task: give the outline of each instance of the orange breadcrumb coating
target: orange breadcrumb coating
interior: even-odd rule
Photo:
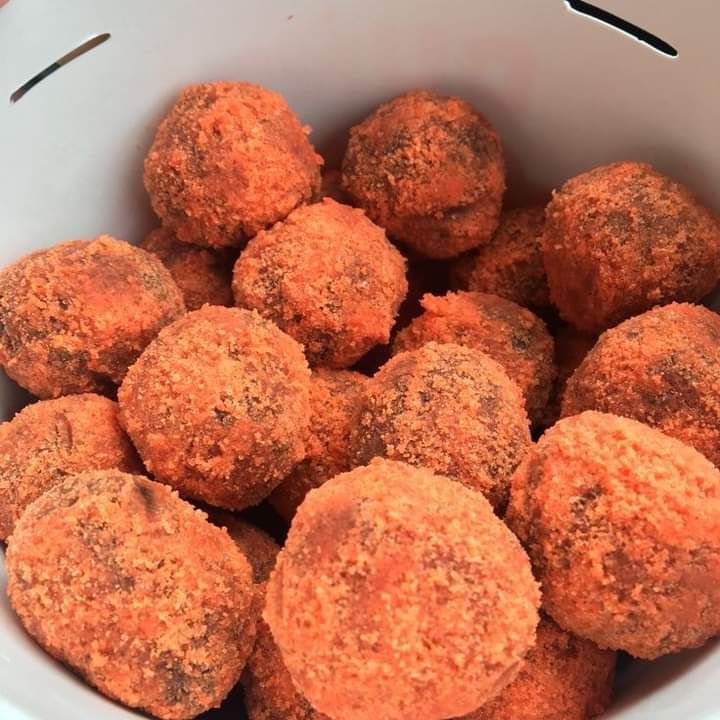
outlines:
[[[400,460],[446,475],[485,495],[497,510],[503,510],[507,500],[510,477],[530,446],[530,434],[522,394],[500,365],[482,352],[458,345],[430,342],[416,350],[397,354],[373,377],[367,389],[355,439],[357,464],[363,464],[376,456]]]
[[[178,498],[170,488],[142,477],[107,470],[71,476],[30,505],[17,524],[7,551],[8,589],[10,601],[28,631],[48,653],[74,669],[105,695],[165,720],[188,719],[219,705],[238,679],[254,642],[253,589],[249,564],[224,531],[207,523],[204,514]]]
[[[117,417],[117,404],[108,399],[94,394],[83,394],[36,402],[26,407],[10,421],[0,425],[0,539],[5,541],[12,532],[15,523],[26,507],[44,492],[70,475],[87,470],[118,469],[129,472],[142,471],[142,466],[129,440],[120,426]]]
[[[161,220],[181,241],[214,247],[241,245],[244,240],[285,217],[296,207],[311,200],[319,193],[321,160],[308,140],[309,128],[303,126],[281,95],[254,84],[243,82],[216,82],[186,87],[160,125],[145,163],[144,181],[154,209]]]
[[[12,379],[38,397],[50,398],[73,393],[92,392],[110,393],[123,378],[128,368],[163,327],[185,313],[182,297],[169,273],[157,258],[125,242],[104,235],[94,239],[70,241],[30,254],[0,272],[0,363]]]
[[[603,713],[610,703],[616,658],[616,654],[564,631],[548,618],[542,617],[537,628],[537,643],[528,653],[524,664],[516,679],[498,695],[476,711],[466,716],[463,720],[587,720]]]
[[[527,548],[543,590],[544,608],[560,626],[603,647],[625,650],[635,656],[649,659],[699,645],[720,632],[720,472],[698,452],[679,441],[634,420],[590,411],[562,420],[544,434],[513,477],[511,499],[506,521]]]
[[[550,298],[540,245],[544,224],[544,206],[532,206],[504,212],[500,218],[500,223],[490,242],[458,260],[452,271],[454,286],[459,289],[490,293],[510,300],[522,306],[542,311],[550,306]]]
[[[267,500],[283,519],[289,523],[309,490],[319,486],[338,473],[349,470],[353,465],[353,451],[351,440],[358,422],[365,389],[370,380],[357,372],[318,369],[311,375],[310,396],[310,432],[307,442],[307,456],[273,492]]]
[[[158,257],[167,268],[181,291],[187,310],[197,310],[205,304],[225,306],[234,305],[231,285],[232,273],[232,260],[228,253],[195,246],[178,241],[170,230],[161,227],[154,230],[140,243],[140,247]]]
[[[554,195],[546,210],[546,222],[542,242],[544,258],[552,300],[564,318],[586,333],[598,332],[655,306],[673,301],[697,301],[712,289],[720,276],[720,221],[714,213],[701,205],[688,189],[643,163],[619,162],[592,170],[569,180]]]
[[[452,257],[489,241],[497,226],[505,184],[504,158],[499,137],[487,119],[462,99],[424,91],[411,91],[381,105],[364,121],[350,130],[349,144],[343,162],[343,188],[368,215],[391,235],[425,256],[435,258]]]
[[[631,319],[604,333],[568,382],[562,403],[562,415],[567,416],[591,409],[632,418],[654,427],[694,447],[716,464],[720,464],[720,316],[704,307],[684,304],[673,304],[654,309]]]
[[[162,332],[130,370],[119,392],[120,418],[149,471],[159,480],[170,484],[186,496],[229,509],[239,509],[262,501],[305,455],[304,444],[308,426],[310,373],[298,343],[253,311],[207,306],[182,318]]]
[[[430,341],[459,344],[481,351],[500,364],[511,379],[515,381],[524,395],[528,414],[533,421],[538,420],[548,401],[555,373],[553,360],[554,344],[544,322],[530,311],[508,300],[492,295],[473,292],[448,293],[442,297],[425,295],[420,302],[425,312],[397,334],[393,346],[394,353],[415,349]]]
[[[322,173],[321,188],[321,197],[328,197],[340,203],[346,204],[350,204],[350,199],[341,187],[342,175],[340,171],[336,170],[326,170]]]
[[[237,305],[256,310],[304,345],[310,364],[341,368],[350,366],[375,345],[388,342],[398,309],[407,292],[406,263],[402,256],[387,239],[383,230],[372,223],[363,212],[325,198],[322,202],[297,209],[283,222],[256,236],[242,253],[235,266],[233,286]]]
[[[461,715],[476,708],[512,681],[535,638],[539,592],[523,549],[481,495],[430,471],[379,458],[367,466],[337,476],[309,494],[298,510],[268,585],[265,616],[296,686],[319,712],[346,720],[403,720],[414,717],[433,720]]]

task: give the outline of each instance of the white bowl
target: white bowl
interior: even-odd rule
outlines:
[[[613,29],[569,10],[561,0],[506,0],[501,3],[478,0],[361,0],[204,1],[200,0],[73,0],[12,0],[0,10],[0,266],[30,251],[67,239],[107,233],[136,242],[153,223],[141,181],[142,162],[157,122],[181,87],[189,83],[217,79],[253,80],[282,92],[304,120],[314,127],[313,141],[336,163],[346,129],[382,100],[415,86],[461,94],[485,112],[503,136],[509,163],[511,200],[538,199],[574,173],[616,159],[643,159],[690,185],[709,204],[720,207],[720,96],[717,91],[720,63],[715,39],[720,18],[720,6],[713,0],[683,3],[672,0],[598,0],[605,8],[669,41],[680,54],[673,60]],[[0,610],[0,719],[5,720],[117,720],[138,716],[106,700],[47,657],[26,636],[4,600]],[[621,679],[618,703],[606,717],[627,720],[719,719],[720,647],[710,645],[702,650],[628,667]],[[33,75],[90,36],[110,32],[111,39],[44,80],[13,106],[8,96]],[[28,398],[4,377],[0,379],[0,413],[6,419]]]

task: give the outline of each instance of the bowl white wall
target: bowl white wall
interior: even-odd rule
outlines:
[[[273,0],[269,1],[115,0],[12,0],[0,10],[0,265],[58,241],[106,232],[136,242],[153,223],[141,182],[142,161],[158,121],[180,88],[189,83],[217,79],[253,80],[282,92],[305,121],[314,127],[313,141],[336,162],[345,130],[382,100],[415,86],[460,94],[477,105],[501,131],[509,160],[510,202],[540,198],[566,178],[591,166],[619,159],[643,159],[692,186],[706,202],[720,208],[720,92],[720,59],[716,42],[720,5],[714,0],[597,0],[603,7],[647,29],[676,46],[680,57],[672,60],[614,30],[569,11],[561,0],[392,0]],[[4,600],[0,606],[0,717],[4,720],[118,720],[137,716],[104,700],[40,652],[24,634]],[[650,664],[635,663],[623,679],[619,702],[608,717],[626,720],[720,719],[720,648],[710,647]],[[112,32],[111,40],[45,80],[13,106],[8,96],[31,76],[88,37],[101,32]],[[5,378],[0,378],[0,417],[7,418],[27,398]],[[0,562],[0,581],[4,588],[4,568]]]

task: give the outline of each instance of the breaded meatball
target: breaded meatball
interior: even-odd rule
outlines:
[[[500,139],[488,120],[462,99],[424,91],[411,91],[381,105],[364,121],[351,129],[348,147],[343,162],[343,188],[359,206],[365,209],[371,219],[386,229],[390,235],[427,257],[438,258],[452,257],[488,242],[497,227],[505,184],[505,167]]]
[[[562,416],[578,414],[584,410],[596,410],[633,418],[654,427],[694,447],[720,466],[720,316],[704,307],[684,304],[672,304],[654,309],[631,319],[604,333],[568,382],[562,403]]]
[[[117,404],[108,399],[94,394],[81,394],[37,402],[26,407],[10,421],[0,425],[0,540],[6,540],[24,509],[39,496],[69,475],[88,470],[118,469],[129,472],[141,472],[142,466],[132,445],[120,426],[117,416]]]
[[[546,310],[550,305],[550,298],[540,245],[544,224],[544,206],[533,206],[506,211],[501,216],[499,225],[490,242],[458,260],[452,270],[453,285],[458,289],[490,293],[510,300],[522,306],[538,310]]]
[[[341,368],[350,366],[375,345],[388,342],[398,309],[407,291],[405,259],[387,239],[383,230],[372,223],[363,212],[325,198],[322,202],[297,209],[283,222],[256,236],[242,253],[235,266],[233,286],[237,306],[256,310],[304,345],[309,364]]]
[[[108,470],[71,475],[29,506],[18,522],[8,545],[7,560],[9,599],[26,629],[47,652],[76,671],[107,696],[166,720],[193,718],[205,710],[218,706],[237,681],[254,642],[253,589],[249,564],[225,532],[207,522],[204,514],[179,498],[170,488],[142,477]]]
[[[105,235],[92,240],[70,241],[29,255],[0,272],[0,363],[13,380],[40,398],[51,398],[73,393],[92,392],[110,393],[123,379],[128,368],[163,327],[182,315],[185,310],[181,293],[167,270],[156,257],[130,244]]]
[[[190,86],[185,89],[159,127],[145,163],[144,181],[154,209],[161,220],[181,241],[214,247],[239,245],[259,231],[286,217],[294,208],[313,199],[319,193],[321,160],[308,140],[309,128],[303,126],[281,95],[254,84],[243,82],[217,82]]]
[[[149,471],[159,480],[170,484],[186,496],[229,509],[239,509],[262,501],[305,455],[305,442],[308,426],[310,373],[298,343],[253,311],[207,306],[182,318],[162,332],[131,369],[119,392],[120,418]]]
[[[430,342],[416,350],[397,354],[373,377],[367,389],[355,439],[356,464],[364,464],[376,456],[400,460],[446,475],[485,495],[497,510],[502,511],[507,501],[510,477],[530,446],[530,434],[522,394],[515,382],[510,379],[499,364],[481,352],[454,344],[441,344]]]
[[[353,465],[353,451],[351,440],[358,423],[365,389],[369,381],[367,377],[355,372],[318,369],[311,375],[310,394],[310,433],[306,444],[307,456],[273,492],[268,498],[269,502],[282,518],[289,522],[308,491],[323,484],[327,480],[340,473],[349,470]]]
[[[501,693],[462,720],[587,720],[601,715],[610,703],[616,658],[616,654],[562,630],[550,619],[542,617],[537,628],[537,643],[528,653],[520,673]]]
[[[161,227],[154,230],[140,243],[140,247],[158,257],[167,268],[181,291],[187,310],[197,310],[205,304],[225,306],[234,305],[231,283],[232,277],[232,256],[226,252],[201,247],[178,241],[172,232]]]
[[[554,195],[546,210],[546,221],[542,243],[544,259],[552,300],[564,318],[586,333],[598,332],[655,306],[673,301],[697,301],[712,289],[720,276],[720,220],[716,214],[701,205],[688,189],[643,163],[619,162],[597,168],[570,179]]]
[[[542,587],[544,608],[561,627],[607,648],[624,650],[637,657],[649,659],[699,645],[720,632],[720,472],[695,449],[635,420],[589,411],[561,421],[544,434],[513,477],[511,498],[506,521],[526,547]]]
[[[404,720],[415,717],[430,720],[452,717],[472,711],[513,680],[535,638],[539,592],[523,549],[482,496],[442,476],[398,462],[379,459],[366,466],[337,476],[309,494],[298,510],[268,585],[265,617],[296,686],[320,713],[345,720]]]
[[[394,353],[416,349],[430,341],[441,343],[454,343],[481,351],[500,364],[511,379],[515,381],[523,394],[530,419],[534,422],[538,420],[547,404],[555,375],[553,341],[544,322],[530,311],[508,300],[492,295],[473,292],[459,292],[440,297],[425,295],[421,302],[424,312],[397,334],[393,346]]]

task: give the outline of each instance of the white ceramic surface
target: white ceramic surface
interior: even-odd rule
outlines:
[[[152,223],[141,181],[142,161],[157,121],[180,88],[188,83],[216,79],[249,79],[280,90],[314,130],[313,141],[336,162],[346,128],[381,101],[414,86],[459,93],[483,110],[502,133],[509,161],[511,201],[540,197],[567,177],[599,163],[628,158],[646,160],[689,184],[709,203],[720,208],[720,96],[717,92],[720,62],[716,41],[720,7],[716,0],[597,0],[598,4],[666,39],[680,51],[673,61],[614,30],[569,11],[561,0],[359,0],[152,0],[72,0],[12,0],[0,10],[0,265],[56,241],[107,232],[136,242]],[[104,700],[41,653],[25,635],[4,601],[0,606],[0,720],[119,720],[137,716]],[[720,648],[711,647],[648,665],[636,662],[624,675],[618,705],[607,717],[625,720],[720,719]],[[9,95],[31,76],[88,37],[101,32],[112,32],[111,40],[45,80],[11,107]],[[0,416],[7,418],[27,398],[3,377],[0,381]]]

